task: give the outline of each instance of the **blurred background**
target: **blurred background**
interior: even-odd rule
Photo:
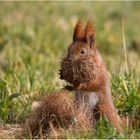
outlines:
[[[110,73],[117,73],[125,71],[125,64],[124,53],[126,53],[128,61],[129,70],[135,68],[137,72],[136,75],[139,75],[140,70],[140,2],[133,2],[129,1],[121,2],[101,2],[0,2],[0,99],[1,97],[0,103],[1,107],[0,110],[2,118],[1,121],[6,121],[10,120],[16,121],[19,116],[23,116],[23,112],[28,111],[27,107],[32,100],[31,99],[35,99],[41,94],[45,94],[45,92],[58,90],[62,88],[62,82],[59,78],[58,72],[59,72],[60,59],[66,55],[67,48],[72,41],[73,31],[74,25],[81,16],[85,22],[91,17],[95,24],[96,28],[96,36],[97,46],[105,62]],[[123,42],[122,21],[122,17],[124,20],[124,40]],[[14,103],[7,101],[14,98],[16,100]],[[124,52],[123,43],[126,43],[126,51]],[[12,105],[12,109],[7,108]],[[8,115],[10,110],[12,115]]]

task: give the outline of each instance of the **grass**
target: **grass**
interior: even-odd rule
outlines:
[[[124,114],[140,117],[140,76],[139,72],[140,64],[139,60],[140,46],[139,38],[140,34],[139,30],[140,20],[139,21],[140,6],[139,2],[130,2],[80,2],[82,3],[74,2],[1,2],[0,7],[0,87],[0,124],[8,124],[6,123],[14,124],[24,122],[26,117],[31,111],[31,105],[34,100],[38,99],[52,91],[58,91],[63,87],[63,83],[59,78],[58,72],[60,59],[65,55],[68,46],[72,40],[73,27],[76,20],[81,16],[86,22],[88,15],[93,18],[97,28],[97,33],[96,37],[97,41],[97,46],[103,57],[109,71],[112,85],[112,92],[116,107],[118,108],[120,114]],[[66,133],[65,138],[109,138],[113,137],[122,138],[122,136],[118,135],[114,129],[109,126],[102,118],[96,126],[96,131],[87,132],[83,134],[76,133],[68,134]],[[140,138],[140,130],[134,130],[130,132],[126,132],[123,138]],[[128,66],[128,73],[125,72],[125,66],[124,57],[123,46],[124,42],[127,48]],[[124,16],[124,34],[122,38],[122,29],[121,20]],[[124,36],[126,40],[124,41]]]

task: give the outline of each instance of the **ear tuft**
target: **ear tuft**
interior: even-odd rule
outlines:
[[[74,30],[73,41],[77,39],[81,38],[82,34],[82,25],[83,27],[82,19],[78,19],[80,20],[77,22]]]
[[[87,43],[91,43],[90,44],[92,43],[92,45],[95,41],[95,28],[93,23],[90,19],[87,23],[85,30],[85,36]]]

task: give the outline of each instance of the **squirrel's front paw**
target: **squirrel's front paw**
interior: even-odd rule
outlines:
[[[63,88],[70,91],[74,91],[75,89],[75,87],[73,86],[67,85]]]
[[[82,83],[77,86],[76,86],[67,85],[63,88],[70,91],[81,90],[87,90],[86,86],[87,85]]]
[[[85,85],[83,84],[81,84],[75,88],[78,90],[84,90],[85,89]]]
[[[81,83],[80,85],[76,87],[77,90],[90,91],[91,91],[92,87],[89,87],[88,84],[84,83]]]

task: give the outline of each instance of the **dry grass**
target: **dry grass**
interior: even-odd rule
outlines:
[[[97,75],[97,71],[100,72],[100,68],[99,70],[98,67],[97,67],[95,62],[91,62],[83,60],[77,61],[68,62],[67,57],[63,59],[61,63],[60,78],[63,79],[72,84],[75,86],[81,83],[91,82],[90,81],[94,79],[95,79]]]
[[[1,125],[0,128],[0,139],[6,139],[4,138],[11,139],[22,138],[23,129],[20,125],[16,124],[14,125],[9,124],[5,125]]]

